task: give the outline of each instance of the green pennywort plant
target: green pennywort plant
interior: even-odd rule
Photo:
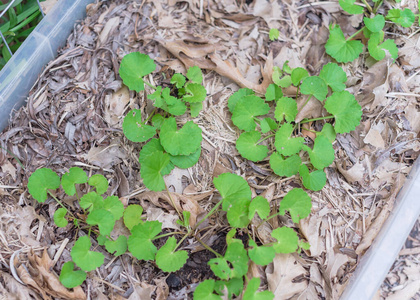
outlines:
[[[370,5],[368,0],[361,0],[362,3],[356,3],[356,0],[339,0],[339,4],[343,10],[350,14],[356,15],[359,14],[364,14],[363,25],[360,29],[351,36],[346,38],[342,30],[339,25],[331,25],[329,38],[325,46],[326,52],[338,62],[350,62],[356,59],[363,52],[364,46],[360,40],[354,40],[361,31],[367,40],[368,38],[367,49],[371,57],[377,60],[382,60],[386,55],[385,50],[388,51],[393,59],[398,58],[398,49],[393,39],[388,39],[384,40],[384,27],[387,20],[403,27],[410,27],[414,24],[416,16],[409,8],[403,9],[395,8],[388,10],[386,15],[379,14],[378,10],[384,2],[383,0],[373,0]],[[402,2],[397,0],[396,3]]]
[[[154,191],[160,191],[166,188],[163,176],[169,174],[175,166],[183,169],[191,167],[198,162],[201,152],[201,143],[202,139],[201,130],[193,121],[186,122],[181,128],[175,117],[185,114],[189,110],[191,117],[196,117],[202,109],[202,103],[206,97],[206,91],[202,84],[203,78],[201,70],[196,66],[189,68],[187,72],[186,77],[178,73],[174,74],[170,81],[172,87],[154,86],[143,79],[156,70],[156,66],[153,61],[148,55],[137,52],[133,52],[124,57],[120,65],[119,73],[125,85],[133,91],[139,92],[145,89],[145,84],[155,91],[147,96],[152,101],[155,109],[144,121],[140,110],[136,109],[131,110],[125,117],[123,123],[123,132],[128,139],[134,142],[148,142],[143,147],[140,153],[139,160],[141,167],[141,176],[146,187]]]

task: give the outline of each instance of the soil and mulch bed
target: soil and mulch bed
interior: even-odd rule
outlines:
[[[233,172],[246,178],[254,194],[264,195],[275,207],[287,191],[300,183],[298,178],[281,179],[271,172],[267,161],[255,164],[242,158],[234,147],[239,133],[230,121],[226,99],[241,86],[263,90],[273,66],[282,66],[287,60],[292,68],[303,67],[315,75],[330,59],[325,53],[324,45],[328,37],[328,25],[336,21],[348,36],[357,31],[361,18],[344,14],[337,3],[310,1],[228,1],[173,0],[163,1],[117,1],[95,2],[87,7],[88,17],[76,27],[56,59],[48,64],[30,93],[27,106],[16,111],[8,127],[0,136],[0,192],[2,204],[0,208],[0,295],[8,299],[25,299],[76,298],[74,291],[68,291],[59,284],[51,269],[58,274],[64,262],[71,260],[70,251],[78,233],[71,224],[64,228],[57,228],[51,220],[58,204],[51,200],[40,206],[28,193],[26,187],[30,174],[40,167],[48,167],[61,174],[74,166],[105,175],[110,184],[109,195],[118,195],[124,204],[140,203],[150,218],[162,221],[166,231],[176,229],[174,210],[162,200],[160,194],[147,193],[139,175],[138,152],[142,145],[132,143],[125,139],[121,130],[122,118],[129,109],[139,108],[147,115],[153,108],[145,93],[134,93],[124,87],[118,74],[119,63],[125,54],[135,51],[146,53],[157,61],[158,71],[148,80],[166,85],[173,72],[185,72],[186,67],[196,64],[206,70],[204,81],[208,96],[203,110],[195,120],[203,130],[202,155],[197,165],[187,170],[175,169],[165,180],[172,191],[197,202],[203,210],[209,210],[218,197],[213,191],[212,178],[224,172]],[[336,160],[326,171],[328,182],[323,190],[311,194],[313,206],[311,215],[296,225],[286,217],[274,218],[257,233],[262,236],[282,224],[296,229],[311,245],[311,249],[297,254],[278,255],[269,267],[251,266],[249,276],[260,277],[265,286],[275,293],[275,299],[337,299],[344,289],[361,256],[367,250],[392,209],[396,196],[419,153],[420,116],[417,99],[420,84],[420,51],[417,46],[420,35],[415,29],[388,27],[386,34],[396,39],[401,54],[395,63],[385,59],[376,63],[363,56],[344,67],[348,77],[348,90],[355,94],[364,111],[361,125],[349,134],[339,135],[335,144]],[[79,293],[91,299],[189,299],[198,283],[213,276],[206,262],[214,255],[191,241],[181,248],[190,252],[190,258],[182,269],[172,274],[163,273],[150,262],[139,261],[127,254],[115,259],[102,248],[96,248],[106,256],[105,264],[89,274]],[[419,279],[419,231],[417,226],[406,246],[415,250],[405,249],[376,298],[407,299],[416,295]],[[221,253],[225,248],[226,225],[210,219],[206,243]],[[315,99],[309,102],[298,118],[319,117],[322,112]],[[20,285],[16,278],[26,269],[34,275],[32,287]],[[279,28],[279,41],[268,41],[269,28]],[[63,202],[71,207],[75,199],[59,194]],[[417,4],[413,1],[405,5],[417,12]],[[11,259],[17,267],[17,276],[10,268]],[[305,138],[311,138],[311,132],[304,132]]]

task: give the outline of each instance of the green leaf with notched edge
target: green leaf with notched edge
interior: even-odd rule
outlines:
[[[397,9],[393,9],[389,10],[386,19],[407,28],[412,26],[414,24],[415,18],[415,14],[408,8],[403,9],[405,10]]]
[[[304,79],[308,77],[309,77],[309,75],[308,71],[303,68],[299,67],[294,69],[293,68],[291,75],[292,84],[296,86],[300,85],[300,82]]]
[[[101,252],[90,251],[91,245],[90,240],[88,236],[81,236],[75,243],[70,253],[73,261],[84,271],[88,272],[94,270],[99,267],[104,263],[104,256]]]
[[[125,55],[121,62],[119,73],[122,79],[124,84],[131,90],[138,92],[144,90],[144,84],[143,77],[155,71],[156,66],[152,59],[148,55],[138,52],[135,52]]]
[[[182,268],[182,267],[186,262],[188,258],[188,253],[184,250],[179,251],[175,251],[177,242],[175,237],[170,237],[162,247],[157,251],[156,256],[156,264],[162,271],[167,272],[174,272]]]
[[[270,84],[267,88],[265,95],[265,100],[268,101],[276,100],[280,99],[283,95],[283,93],[280,87],[275,84]]]
[[[104,246],[106,241],[109,239],[105,236],[101,235],[100,234],[97,238],[97,241],[99,245]]]
[[[245,300],[273,300],[274,298],[274,294],[270,291],[266,291],[258,292],[258,290],[260,286],[260,278],[252,278],[248,283],[247,287],[245,291],[242,299]]]
[[[215,280],[211,279],[209,279],[200,283],[195,290],[193,296],[194,294],[194,300],[221,300],[223,299],[219,296],[213,293],[215,288]]]
[[[267,118],[262,119],[260,123],[261,131],[262,133],[266,133],[272,130],[276,130],[278,126],[275,120],[271,119],[273,118],[265,117]]]
[[[177,130],[177,126],[175,118],[171,117],[165,120],[161,128],[160,135],[160,140],[161,144],[165,150],[172,155],[189,155],[197,151],[197,149],[201,146],[202,136],[201,134],[202,130],[192,121],[188,121],[181,129]]]
[[[203,77],[201,69],[197,66],[193,66],[189,68],[186,75],[189,80],[194,83],[201,84],[203,80]]]
[[[386,55],[385,50],[389,51],[390,55],[394,59],[398,58],[398,49],[396,45],[394,40],[389,39],[385,40],[381,45],[380,42],[380,35],[378,34],[372,34],[368,42],[368,49],[369,53],[374,59],[378,60],[382,60]]]
[[[106,178],[102,175],[100,174],[96,174],[94,175],[93,175],[89,178],[88,183],[91,186],[95,187],[96,191],[99,195],[103,194],[107,191],[108,187],[108,182]]]
[[[297,104],[295,100],[291,98],[287,97],[281,97],[276,103],[276,107],[274,115],[277,121],[282,122],[284,118],[285,118],[287,122],[293,122],[295,119],[298,112]]]
[[[277,40],[279,38],[279,34],[280,34],[278,29],[276,28],[271,28],[269,32],[269,39],[272,41]]]
[[[162,228],[162,224],[158,221],[147,221],[137,225],[132,228],[131,233],[128,239],[128,249],[132,254],[135,257],[140,260],[154,260],[157,250],[156,246],[152,242],[153,238],[157,236],[161,232]]]
[[[178,89],[183,87],[185,85],[186,79],[183,75],[179,73],[175,73],[172,77],[170,81],[171,84],[175,84],[175,85]]]
[[[221,279],[222,279],[226,280],[230,278],[231,270],[230,266],[225,258],[221,257],[222,258],[217,258],[211,259],[208,263],[208,264],[215,275]]]
[[[228,292],[228,299],[232,299],[233,294],[234,295],[238,296],[242,293],[243,289],[243,279],[241,278],[233,278],[227,281],[217,281],[216,283],[215,290],[217,294],[223,295],[225,287],[227,288]]]
[[[376,15],[375,17],[371,18],[364,17],[363,19],[364,23],[368,30],[375,33],[375,32],[379,32],[384,28],[385,24],[385,18],[381,15]]]
[[[276,81],[274,82],[278,85],[283,88],[286,88],[292,85],[292,80],[290,75],[287,75],[283,77],[276,82]]]
[[[245,96],[253,95],[255,94],[253,90],[246,88],[241,88],[230,96],[228,100],[228,107],[230,112],[232,113],[237,103],[241,98]]]
[[[123,215],[124,211],[124,206],[117,196],[110,196],[105,199],[103,204],[103,208],[108,211],[112,214],[115,220],[116,220],[120,219]]]
[[[139,157],[139,163],[141,164],[146,162],[146,163],[151,159],[152,159],[153,155],[156,151],[161,152],[163,153],[164,151],[163,147],[161,146],[160,141],[159,139],[152,139],[146,144],[145,144],[140,152]],[[162,175],[166,175],[170,173],[173,170],[174,166],[172,163],[169,163],[161,172]]]
[[[249,206],[249,211],[248,216],[249,220],[252,220],[255,214],[256,212],[261,219],[266,219],[270,213],[270,205],[267,200],[267,199],[261,196],[256,196],[252,201]]]
[[[285,215],[286,210],[288,210],[294,223],[298,223],[302,219],[306,218],[311,212],[312,205],[310,196],[301,188],[295,188],[288,192],[288,193],[283,199],[280,203],[280,207],[279,211],[280,215]]]
[[[82,196],[79,203],[80,207],[90,212],[94,209],[98,209],[103,207],[103,198],[95,192],[89,192]]]
[[[288,156],[298,153],[302,149],[304,138],[302,137],[290,137],[294,129],[292,124],[288,123],[284,123],[277,132],[275,136],[275,146],[278,152],[283,155]]]
[[[299,173],[302,179],[302,182],[305,188],[306,188],[313,191],[318,191],[322,189],[325,186],[326,182],[326,175],[324,171],[322,170],[317,170],[310,173],[308,168],[305,164],[301,165],[299,169]]]
[[[141,165],[140,173],[143,180],[144,185],[149,189],[153,191],[161,191],[165,189],[165,183],[163,177],[163,171],[167,170],[167,167],[170,163],[170,158],[169,154],[159,151],[155,151],[151,156],[150,154],[150,159],[143,162]]]
[[[47,190],[54,190],[60,187],[60,178],[55,172],[50,169],[44,168],[38,169],[29,177],[27,186],[29,192],[32,196],[35,199],[39,202],[43,203],[47,198]]]
[[[269,246],[259,246],[253,241],[255,240],[250,239],[249,242],[250,249],[248,249],[248,254],[251,260],[258,265],[264,266],[267,265],[272,262],[275,256],[275,251],[273,247]]]
[[[197,102],[199,103],[190,103],[190,109],[191,117],[195,118],[196,117],[197,117],[203,108],[203,103],[201,102]]]
[[[281,228],[277,228],[272,231],[271,236],[277,240],[273,245],[273,247],[276,253],[292,253],[296,251],[298,247],[298,237],[296,233],[293,229],[286,227],[279,227]]]
[[[186,112],[187,108],[184,102],[179,99],[175,97],[170,95],[170,89],[167,87],[162,90],[162,86],[158,86],[156,90],[153,94],[150,94],[146,97],[154,101],[154,106],[163,110],[173,115],[177,116],[182,115]]]
[[[257,162],[262,160],[267,157],[268,151],[267,146],[263,145],[258,145],[258,142],[261,138],[261,133],[257,131],[252,131],[250,132],[245,132],[241,134],[237,140],[236,145],[237,150],[243,157],[252,161]]]
[[[333,127],[330,123],[325,123],[321,131],[322,132],[317,133],[317,137],[320,136],[325,136],[332,144],[336,138],[336,133]]]
[[[350,62],[354,60],[359,57],[359,56],[363,51],[363,44],[358,40],[346,40],[343,33],[341,29],[338,25],[333,26],[335,27],[330,27],[330,35],[328,40],[325,46],[326,52],[337,61],[347,63],[345,62]]]
[[[243,96],[236,104],[232,114],[232,122],[240,129],[246,131],[251,131],[255,130],[256,126],[254,118],[258,116],[267,114],[271,108],[269,106],[262,98],[252,95],[248,96]]]
[[[141,217],[143,212],[143,210],[142,206],[136,204],[132,204],[127,207],[124,212],[123,218],[125,226],[131,231],[134,226],[138,224],[142,223]]]
[[[69,172],[64,174],[61,179],[61,184],[66,194],[70,196],[73,196],[76,192],[75,184],[82,184],[87,182],[88,178],[84,170],[80,168],[76,167],[69,168]]]
[[[296,154],[286,158],[285,160],[282,156],[282,155],[277,152],[273,152],[273,153],[270,157],[270,161],[269,161],[271,169],[273,170],[276,175],[290,177],[298,173],[299,168],[302,163],[300,156]]]
[[[130,141],[137,142],[144,142],[153,137],[156,133],[156,129],[153,126],[142,124],[141,111],[137,109],[133,109],[125,117],[122,125],[124,134]]]
[[[239,228],[243,228],[247,227],[250,221],[248,217],[248,216],[250,201],[249,199],[242,198],[240,199],[235,199],[235,201],[231,203],[226,216],[231,227]]]
[[[342,91],[346,88],[345,82],[347,81],[347,77],[345,72],[344,72],[342,68],[335,63],[329,63],[325,65],[324,66],[319,75],[319,77],[323,79],[328,86],[335,92]]]
[[[311,95],[313,96],[320,101],[323,101],[326,97],[328,93],[328,88],[326,82],[321,78],[317,76],[312,76],[304,79],[301,85],[301,93],[307,95]]]
[[[70,289],[80,285],[85,281],[87,276],[85,272],[80,270],[79,270],[74,271],[75,264],[71,261],[67,261],[69,262],[64,263],[61,270],[60,277],[59,276],[60,281],[65,287]]]
[[[206,90],[201,84],[193,83],[189,83],[185,86],[186,94],[182,97],[185,102],[193,103],[202,102],[205,100],[206,96]]]
[[[240,176],[232,173],[224,173],[213,179],[213,182],[215,187],[219,192],[223,199],[222,209],[226,212],[231,203],[236,201],[236,199],[246,199],[251,200],[251,194],[252,196],[251,190],[246,180]]]
[[[173,164],[174,165],[178,167],[178,168],[185,169],[189,168],[195,165],[198,161],[200,157],[201,153],[201,146],[197,151],[189,155],[186,155],[170,156],[170,160]]]
[[[335,120],[334,130],[338,133],[348,133],[356,128],[360,123],[362,114],[362,110],[360,105],[355,98],[350,92],[346,91],[336,92],[326,99],[324,107],[330,113],[334,116]]]
[[[106,236],[110,234],[113,229],[115,224],[115,220],[111,212],[108,211],[102,208],[100,209],[96,209],[91,212],[88,216],[86,220],[86,223],[90,225],[98,225],[100,234]]]
[[[339,0],[339,5],[340,5],[342,9],[350,14],[361,14],[364,12],[364,8],[361,6],[353,4],[357,1],[355,0]]]
[[[63,208],[58,208],[55,212],[53,218],[55,223],[57,227],[66,227],[68,223],[67,219],[65,217],[67,213],[67,209]]]
[[[313,150],[306,146],[304,146],[304,150],[308,152],[310,159],[312,165],[317,169],[322,169],[329,166],[334,160],[335,156],[335,152],[333,148],[332,144],[327,137],[320,135],[315,138]]]
[[[107,251],[115,256],[119,256],[123,254],[127,251],[127,237],[123,235],[120,235],[115,241],[107,240],[105,242],[105,247]]]
[[[158,130],[160,130],[161,126],[163,123],[165,119],[162,115],[158,114],[157,114],[152,117],[152,123],[154,127]]]

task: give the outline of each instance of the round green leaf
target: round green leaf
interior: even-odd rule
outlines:
[[[165,189],[165,183],[163,177],[164,173],[168,168],[169,163],[170,164],[170,155],[161,151],[155,151],[149,157],[150,159],[145,161],[141,164],[141,168],[140,173],[143,180],[144,185],[149,189],[153,191],[161,191]]]
[[[330,123],[325,123],[321,131],[322,132],[317,133],[317,136],[321,136],[320,135],[327,137],[328,140],[332,143],[333,143],[336,137],[336,133],[333,127]]]
[[[355,0],[339,0],[339,4],[343,10],[349,13],[350,14],[363,14],[364,10],[365,9],[361,6],[353,4],[357,1]]]
[[[124,206],[117,196],[110,196],[105,199],[103,204],[103,208],[108,211],[112,214],[115,220],[116,220],[120,219],[123,215],[124,211]]]
[[[127,250],[127,240],[126,236],[122,235],[120,235],[115,241],[107,240],[105,242],[105,247],[107,251],[115,256],[118,256],[124,254]]]
[[[342,68],[335,63],[329,63],[325,65],[324,66],[319,75],[319,77],[323,79],[330,88],[335,92],[339,91],[343,91],[346,87],[345,82],[347,81],[347,77],[346,74]]]
[[[156,247],[152,242],[153,238],[161,232],[162,228],[162,224],[158,221],[147,221],[137,225],[132,228],[131,233],[128,239],[128,249],[132,254],[135,257],[140,260],[154,260],[157,251]]]
[[[258,292],[258,290],[260,286],[260,279],[258,278],[252,278],[248,283],[247,287],[245,291],[242,299],[245,300],[273,300],[274,298],[274,294],[270,291],[266,291]]]
[[[142,206],[136,204],[132,204],[127,207],[124,212],[124,216],[123,218],[125,226],[131,231],[134,226],[138,224],[142,223],[141,217],[143,212],[143,210]]]
[[[213,294],[213,292],[215,288],[215,280],[211,279],[212,280],[206,280],[200,283],[197,287],[194,292],[194,300],[204,300],[202,299],[209,300],[223,300],[220,296]]]
[[[183,75],[179,73],[175,73],[172,77],[170,81],[171,84],[175,84],[178,89],[183,87],[185,85],[186,79]]]
[[[408,8],[403,9],[405,10],[397,9],[393,9],[389,10],[386,19],[407,28],[412,26],[415,20],[415,14]]]
[[[284,123],[277,132],[275,136],[275,146],[278,152],[283,155],[288,156],[298,153],[302,148],[304,141],[304,137],[298,137],[292,138],[291,135],[294,129],[293,125],[289,123]]]
[[[214,258],[210,260],[209,260],[208,264],[215,275],[221,279],[226,280],[230,278],[231,270],[230,266],[225,258]]]
[[[119,73],[122,79],[124,84],[131,90],[138,92],[144,90],[144,84],[143,77],[155,71],[156,67],[153,61],[148,55],[138,52],[135,52],[125,55],[121,62]]]
[[[202,72],[200,68],[197,66],[193,66],[188,69],[187,74],[186,74],[188,79],[192,82],[197,84],[201,84],[203,80]]]
[[[298,237],[296,233],[293,229],[286,227],[280,227],[272,231],[271,236],[277,240],[273,245],[273,247],[276,253],[292,253],[296,251],[298,247]]]
[[[174,272],[182,268],[182,267],[186,262],[188,258],[188,252],[183,250],[179,251],[175,251],[177,242],[175,237],[170,237],[162,247],[157,251],[156,256],[156,264],[162,271],[167,272]]]
[[[188,83],[185,88],[187,94],[183,96],[183,100],[186,102],[193,103],[203,102],[205,100],[206,96],[206,90],[201,84],[193,83]]]
[[[104,236],[108,236],[111,232],[113,229],[115,224],[115,220],[111,212],[102,208],[100,209],[96,209],[91,212],[88,216],[86,220],[86,223],[90,225],[98,225],[100,234]]]
[[[261,133],[257,131],[252,131],[250,132],[245,132],[241,134],[237,140],[236,145],[237,150],[243,157],[252,161],[257,162],[262,160],[267,157],[268,151],[267,146],[263,145],[258,145],[258,142],[261,138]]]
[[[287,97],[281,97],[276,103],[276,107],[274,115],[277,121],[282,122],[284,118],[285,118],[287,122],[293,122],[295,119],[298,112],[297,103],[294,99]]]
[[[178,168],[185,169],[189,168],[195,165],[198,161],[201,155],[201,147],[199,147],[197,151],[189,155],[186,155],[170,156],[170,160],[173,164],[174,165],[178,167]]]
[[[233,113],[233,111],[237,103],[241,98],[245,96],[253,95],[255,94],[253,90],[246,88],[241,88],[230,96],[228,100],[228,107],[230,112]]]
[[[367,28],[368,29],[372,32],[379,32],[384,28],[385,24],[385,19],[381,14],[380,16],[379,14],[372,18],[370,18],[364,17],[364,23]]]
[[[316,169],[322,169],[329,166],[334,160],[335,156],[335,152],[333,148],[332,144],[327,137],[321,135],[315,138],[313,150],[308,147],[305,147],[309,155],[311,163]]]
[[[267,117],[262,120],[261,120],[260,124],[261,130],[262,133],[266,133],[272,130],[276,130],[278,126],[277,125],[276,121],[271,118]]]
[[[68,223],[67,219],[65,217],[67,213],[67,209],[63,208],[60,208],[55,211],[53,219],[54,219],[54,223],[55,223],[57,227],[66,227]]]
[[[160,133],[160,140],[161,144],[165,150],[172,155],[189,155],[197,151],[201,145],[202,137],[201,133],[202,131],[193,121],[189,121],[179,130],[177,130],[177,126],[175,118],[171,117],[166,119],[162,125]]]
[[[158,114],[155,114],[152,118],[152,123],[154,127],[158,130],[160,130],[161,126],[163,123],[165,119],[162,115]]]
[[[253,241],[255,240],[250,239],[249,242],[250,249],[248,249],[248,254],[251,260],[258,265],[264,266],[267,265],[272,262],[275,256],[275,251],[273,247],[269,246],[259,246]]]
[[[318,191],[322,189],[325,186],[326,182],[326,175],[324,171],[322,170],[317,170],[310,173],[307,166],[303,164],[302,164],[299,169],[299,173],[302,179],[302,182],[305,188],[309,189],[313,191]]]
[[[93,270],[101,266],[104,262],[104,255],[101,253],[88,250],[91,248],[91,244],[90,240],[88,236],[81,236],[75,243],[70,253],[73,260],[82,270],[88,272]]]
[[[95,192],[89,192],[81,197],[79,204],[83,209],[87,209],[89,212],[93,210],[94,209],[98,209],[103,207],[103,198]]]
[[[231,227],[239,228],[243,228],[247,227],[250,221],[248,217],[248,216],[250,201],[251,200],[243,198],[241,199],[237,199],[233,202],[231,202],[230,206],[228,209],[227,214],[226,216]]]
[[[96,174],[92,176],[91,176],[88,181],[88,184],[95,187],[96,191],[99,195],[103,194],[107,191],[108,187],[108,182],[106,178],[102,175],[100,174]]]
[[[285,159],[283,159],[282,155],[277,152],[274,152],[270,157],[270,161],[269,161],[271,169],[279,176],[283,176],[290,177],[298,173],[299,168],[302,163],[301,159],[299,155],[293,155]]]
[[[312,205],[310,196],[301,188],[295,188],[288,192],[288,193],[283,199],[280,203],[280,207],[279,211],[280,215],[284,215],[287,209],[289,212],[294,223],[298,223],[302,219],[306,218],[311,212]]]
[[[346,40],[342,31],[338,24],[333,27],[330,27],[330,35],[328,40],[325,46],[326,52],[331,56],[337,61],[347,63],[345,62],[350,62],[354,60],[359,57],[359,56],[363,51],[363,44],[358,40]]]
[[[46,168],[37,169],[29,178],[27,186],[29,192],[32,196],[35,199],[39,202],[45,202],[47,198],[47,189],[53,190],[57,189],[60,185],[60,178],[55,172],[50,169]]]
[[[275,84],[270,84],[267,88],[265,96],[265,100],[268,101],[276,100],[280,99],[283,95],[283,93],[280,87]]]
[[[298,86],[302,80],[310,76],[307,70],[303,68],[299,67],[294,69],[293,70],[291,74],[291,78],[293,85]]]
[[[82,184],[87,182],[88,178],[84,170],[80,168],[76,167],[69,168],[69,172],[64,174],[61,179],[61,184],[66,194],[70,196],[73,196],[76,192],[75,184]]]
[[[252,196],[251,190],[246,180],[240,176],[232,173],[224,173],[215,178],[214,178],[213,182],[215,187],[219,192],[223,199],[222,209],[226,211],[231,203],[236,201],[236,199],[246,199],[251,200],[251,194]]]
[[[377,60],[381,60],[385,58],[386,54],[384,50],[387,50],[390,54],[393,59],[399,58],[398,57],[398,49],[396,45],[394,40],[389,39],[385,40],[381,45],[380,43],[381,39],[379,34],[372,34],[368,42],[368,49],[369,53],[373,58]]]
[[[337,133],[347,133],[355,129],[359,125],[361,120],[362,112],[360,104],[356,101],[355,97],[350,92],[346,91],[336,92],[326,99],[324,107],[327,111],[333,115],[335,119],[335,123],[334,128]]]
[[[323,101],[326,97],[328,93],[328,89],[327,85],[323,79],[317,76],[312,76],[304,79],[301,86],[301,92],[306,95],[310,95],[314,96],[317,100]]]
[[[254,118],[257,116],[264,115],[268,113],[270,109],[268,104],[264,100],[259,97],[252,95],[248,96],[243,96],[236,104],[232,114],[232,121],[236,126],[242,130],[247,131],[254,131],[256,126]]]
[[[266,219],[270,213],[270,205],[267,200],[267,199],[261,196],[256,196],[252,201],[249,206],[249,211],[248,216],[249,220],[252,220],[256,212],[259,216],[262,219]]]
[[[197,117],[203,108],[203,103],[201,102],[197,102],[199,103],[190,103],[190,109],[191,117],[195,118],[196,117]]]
[[[137,142],[144,142],[153,137],[156,133],[156,129],[152,126],[143,124],[141,115],[141,111],[138,109],[132,109],[125,117],[122,125],[124,134],[130,141]]]
[[[69,262],[64,263],[61,270],[60,277],[59,276],[60,281],[65,287],[70,289],[80,285],[85,281],[87,276],[85,272],[80,270],[74,271],[74,266],[75,266],[73,262],[69,261]]]
[[[147,143],[145,144],[139,154],[139,160],[140,164],[146,163],[147,164],[153,158],[153,154],[157,151],[163,153],[164,151],[163,147],[161,146],[160,139],[152,139]],[[161,172],[162,175],[166,175],[168,174],[173,170],[174,166],[172,163],[169,163]]]

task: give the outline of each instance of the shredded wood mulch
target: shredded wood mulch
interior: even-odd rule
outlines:
[[[56,59],[48,64],[30,93],[26,106],[15,112],[9,127],[0,134],[0,295],[6,299],[190,299],[198,283],[213,276],[206,263],[213,255],[193,241],[186,241],[181,248],[193,253],[184,268],[173,274],[162,273],[152,262],[138,261],[128,254],[115,258],[98,246],[107,259],[102,267],[89,273],[87,281],[79,288],[70,291],[62,287],[53,272],[59,274],[62,264],[70,259],[70,250],[77,237],[83,234],[71,225],[57,229],[52,220],[58,204],[50,200],[41,206],[32,199],[26,189],[28,178],[37,168],[48,167],[61,174],[74,166],[105,175],[110,183],[109,195],[118,195],[124,204],[139,203],[144,207],[148,219],[157,219],[164,223],[164,231],[176,229],[176,215],[163,194],[147,192],[139,175],[138,153],[142,146],[125,140],[121,130],[122,118],[131,108],[139,108],[146,116],[154,109],[144,93],[135,94],[124,87],[118,74],[119,63],[125,54],[135,51],[146,53],[157,61],[158,71],[147,79],[153,84],[167,84],[173,72],[184,72],[191,64],[206,69],[204,81],[208,94],[203,110],[195,120],[203,130],[202,155],[197,165],[187,170],[176,169],[165,180],[180,202],[193,208],[197,218],[212,207],[218,196],[212,189],[212,178],[224,172],[234,172],[247,178],[254,195],[264,195],[275,209],[284,195],[300,183],[298,178],[279,179],[270,169],[267,161],[255,164],[242,158],[234,148],[239,132],[231,123],[227,103],[228,97],[241,86],[263,92],[270,82],[272,66],[281,66],[288,60],[291,67],[305,67],[314,75],[331,59],[325,53],[324,45],[328,37],[328,25],[336,21],[347,35],[353,34],[362,21],[360,17],[343,14],[337,3],[312,1],[265,1],[203,0],[131,1],[117,0],[95,3],[87,7],[87,18],[78,24]],[[254,233],[263,241],[272,230],[282,224],[296,229],[311,245],[310,250],[298,254],[280,255],[267,267],[251,266],[248,275],[261,278],[265,286],[275,293],[275,299],[338,299],[362,255],[367,250],[392,209],[396,196],[420,151],[419,132],[420,50],[417,45],[420,38],[417,28],[406,29],[387,25],[386,32],[400,46],[400,58],[394,63],[386,59],[377,63],[363,57],[345,66],[348,90],[355,94],[364,111],[361,124],[354,132],[338,136],[334,146],[337,160],[326,170],[328,181],[323,191],[312,193],[313,207],[311,215],[296,225],[287,217],[275,218]],[[419,299],[420,265],[420,231],[418,223],[394,266],[377,295],[377,299]],[[228,227],[219,220],[210,220],[203,238],[208,245],[221,252],[225,249],[224,238]],[[313,99],[299,115],[299,119],[321,116],[323,112],[317,100]],[[269,28],[279,28],[279,41],[268,41]],[[75,198],[57,194],[61,200],[73,208]],[[403,5],[417,11],[416,1],[403,1]],[[302,136],[313,139],[312,133],[303,131]],[[121,225],[114,234],[124,233]],[[32,284],[23,286],[17,280]]]

